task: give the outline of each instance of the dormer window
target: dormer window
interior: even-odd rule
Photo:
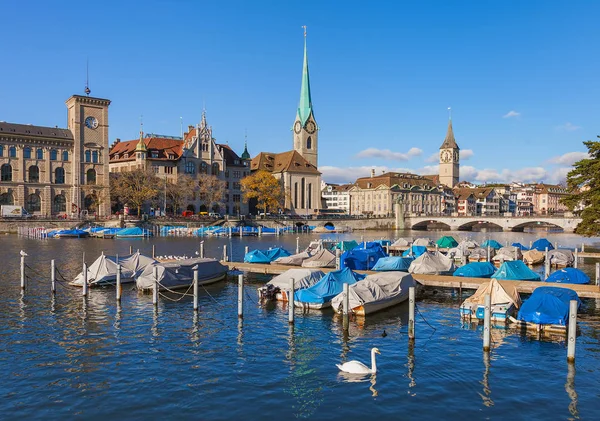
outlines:
[[[151,153],[151,157],[154,158],[158,158],[159,156],[158,151],[152,151]]]
[[[127,154],[126,152],[123,157],[125,159],[127,159],[129,156],[128,152]]]
[[[172,160],[176,158],[175,157],[174,154],[170,154],[169,153],[168,158]]]
[[[119,159],[119,155],[117,152],[114,156],[114,159],[117,160]]]

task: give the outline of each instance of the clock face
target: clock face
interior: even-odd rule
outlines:
[[[85,126],[91,129],[96,129],[98,126],[98,121],[95,117],[89,116],[85,119]]]
[[[301,122],[300,121],[296,121],[294,125],[294,130],[296,134],[299,134],[302,128]]]
[[[458,163],[459,161],[459,155],[458,151],[455,151],[453,154],[454,162]]]
[[[306,131],[310,134],[314,134],[314,133],[316,130],[316,126],[314,122],[312,121],[308,121],[306,124]]]
[[[449,162],[450,159],[450,155],[449,151],[442,151],[440,157],[440,161],[443,163],[445,163]]]

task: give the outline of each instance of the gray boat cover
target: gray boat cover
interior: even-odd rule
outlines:
[[[556,249],[548,251],[548,258],[551,265],[570,266],[574,263],[574,257],[573,253],[569,250],[563,249]]]
[[[311,268],[336,268],[335,255],[327,249],[322,249],[309,258],[304,260],[302,263],[302,267]]]
[[[433,252],[426,252],[414,260],[409,267],[409,273],[426,274],[446,274],[453,273],[456,268],[452,259],[451,259],[439,252],[431,251]]]
[[[276,276],[269,281],[266,285],[271,285],[285,291],[290,289],[290,285],[291,279],[294,279],[294,284],[295,290],[307,288],[318,282],[325,274],[320,270],[316,269],[294,268],[286,271],[281,274]]]
[[[481,247],[477,247],[475,248],[470,250],[469,253],[469,259],[472,261],[476,261],[484,259],[487,260],[488,255],[487,250],[487,249]],[[495,249],[490,248],[490,255],[494,253]]]
[[[433,247],[436,245],[428,238],[419,238],[415,240],[414,241],[412,245],[416,246]]]
[[[518,309],[521,305],[521,299],[514,283],[506,282],[503,285],[497,280],[493,278],[490,282],[482,283],[473,295],[469,297],[462,303],[461,308],[467,308],[476,309],[478,305],[485,305],[485,295],[490,294],[491,305],[511,303]]]
[[[220,277],[225,278],[228,268],[215,259],[209,258],[193,258],[173,262],[159,263],[147,267],[137,279],[136,284],[138,289],[143,290],[152,289],[155,283],[154,272],[154,267],[158,267],[158,274],[159,290],[190,287],[193,282],[193,267],[198,265],[198,272],[199,284],[205,283]]]
[[[472,249],[480,247],[478,243],[474,241],[470,240],[463,240],[458,244],[457,248],[464,249],[462,250]]]
[[[116,283],[117,265],[117,256],[100,255],[88,268],[87,279],[89,285],[109,283]],[[140,254],[139,251],[131,255],[119,257],[118,262],[121,266],[121,280],[127,280],[139,276],[147,266],[157,263],[154,259]],[[77,286],[82,286],[84,277],[81,271],[70,284]]]
[[[506,261],[521,260],[523,256],[520,248],[513,246],[506,246],[501,248],[500,248],[492,259],[494,261]]]
[[[416,284],[412,276],[405,272],[393,271],[391,272],[383,272],[369,275],[364,279],[349,286],[349,307],[350,309],[370,303],[386,300],[395,297],[399,295],[408,294],[408,289],[415,286]],[[342,309],[344,294],[341,293],[332,299],[332,307],[335,309]]]
[[[271,262],[271,264],[277,264],[297,266],[301,266],[303,261],[311,257],[310,253],[306,251],[300,253],[289,256],[282,257],[278,258]]]
[[[456,247],[448,249],[448,250],[446,255],[450,258],[452,258],[456,260],[460,260],[464,256],[469,256],[470,254],[470,250],[466,248]]]
[[[395,241],[392,245],[392,246],[405,247],[409,246],[411,244],[410,241],[404,238],[399,238],[399,239]]]

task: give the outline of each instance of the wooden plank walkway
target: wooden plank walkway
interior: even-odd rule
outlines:
[[[413,274],[414,279],[425,287],[433,287],[465,289],[477,289],[481,284],[489,281],[488,278],[457,277],[444,275],[433,275]],[[539,282],[531,281],[501,281],[500,284],[509,283],[516,286],[519,293],[530,293],[538,287],[545,286],[561,287],[573,289],[578,294],[580,298],[591,298],[600,299],[600,285],[583,285]],[[245,272],[260,274],[270,274],[275,275],[280,274],[292,268],[299,268],[296,266],[261,264],[238,262],[222,262],[222,264],[228,266],[230,270],[237,270]],[[326,273],[336,270],[331,268],[319,268]],[[371,271],[360,271],[359,269],[358,273],[371,274],[379,272]]]
[[[596,252],[586,252],[578,251],[578,257],[583,258],[600,259],[600,253]],[[406,246],[388,246],[388,250],[391,252],[396,252],[393,254],[400,254],[410,248]],[[447,248],[439,248],[436,250],[443,253],[447,253],[449,249]],[[435,248],[428,248],[429,251],[435,251]]]

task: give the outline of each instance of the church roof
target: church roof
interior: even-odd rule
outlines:
[[[241,156],[242,159],[250,159],[251,157],[248,151],[247,146],[247,142],[245,142],[245,147],[243,152]]]
[[[312,102],[311,98],[310,85],[308,63],[307,54],[306,39],[305,35],[304,42],[304,57],[302,75],[302,79],[300,97],[299,105],[297,115],[303,126],[304,125],[312,112]]]
[[[320,174],[316,167],[308,162],[305,158],[296,151],[292,150],[287,152],[279,153],[261,152],[251,160],[251,171],[264,170],[274,173],[281,173],[285,172],[311,174]]]
[[[0,122],[0,135],[13,135],[13,136],[17,135],[30,137],[47,138],[66,140],[72,141],[74,139],[73,135],[69,129],[63,129],[56,127],[51,127],[37,126],[26,124],[21,124]]]
[[[441,149],[449,149],[447,148],[459,149],[459,148],[455,140],[455,139],[452,126],[452,120],[450,119],[448,123],[448,127],[446,136],[444,141],[440,148]]]

